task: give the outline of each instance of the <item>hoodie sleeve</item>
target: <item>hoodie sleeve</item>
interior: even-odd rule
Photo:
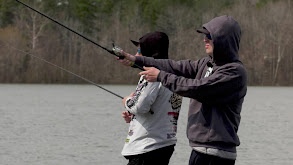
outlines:
[[[247,79],[246,70],[241,65],[235,64],[228,64],[219,68],[212,74],[208,77],[199,79],[191,78],[187,78],[163,71],[161,71],[158,78],[162,83],[166,87],[172,91],[182,96],[192,98],[204,103],[213,103],[211,104],[225,103],[244,97],[246,92],[246,83]]]
[[[195,77],[198,71],[198,66],[200,66],[203,62],[205,60],[200,60],[196,61],[186,60],[176,61],[168,59],[155,59],[148,57],[140,56],[136,56],[136,58],[135,63],[140,66],[153,67],[154,67],[160,70],[173,74],[175,74],[179,76],[183,76],[189,78]]]
[[[156,99],[160,89],[159,90],[160,86],[161,83],[157,82],[151,83],[144,80],[142,80],[142,83],[139,83],[135,93],[133,97],[130,97],[126,100],[125,105],[126,109],[131,113],[135,115],[141,113],[141,114],[150,112],[152,104],[154,103]]]

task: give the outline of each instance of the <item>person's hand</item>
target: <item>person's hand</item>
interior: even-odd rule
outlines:
[[[122,101],[124,106],[125,106],[125,101],[126,103],[127,98],[131,97],[135,94],[134,93],[133,91],[129,96],[124,97]]]
[[[122,117],[123,117],[126,123],[130,123],[132,116],[132,114],[127,111],[123,111],[122,113]]]
[[[138,74],[143,75],[144,75],[144,79],[150,82],[156,82],[157,80],[157,78],[160,72],[161,71],[156,68],[152,67],[143,67],[145,71],[143,71]]]
[[[122,59],[118,59],[120,58],[118,57],[115,58],[122,64],[126,66],[133,66],[135,60],[135,56],[125,52],[122,50],[121,51],[122,55],[126,58]]]

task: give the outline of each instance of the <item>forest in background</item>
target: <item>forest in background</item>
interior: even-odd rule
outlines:
[[[111,49],[113,42],[127,52],[135,54],[136,49],[129,39],[137,40],[146,33],[154,31],[162,31],[168,34],[170,42],[169,49],[169,58],[176,60],[192,59],[196,60],[206,55],[204,49],[203,36],[197,33],[196,29],[216,16],[231,15],[237,20],[242,29],[242,35],[240,49],[240,59],[246,66],[248,73],[248,82],[250,86],[293,86],[293,80],[293,38],[292,0],[167,0],[37,0],[21,0],[25,3],[84,35],[103,46]],[[0,0],[0,83],[84,83],[84,81],[55,67],[51,66],[24,53],[11,48],[13,47],[40,57],[90,80],[99,84],[135,84],[139,78],[138,74],[140,70],[126,67],[119,64],[114,57],[102,49],[25,7],[14,0]]]

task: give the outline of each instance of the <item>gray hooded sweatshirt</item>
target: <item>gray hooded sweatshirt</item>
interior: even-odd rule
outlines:
[[[141,66],[155,67],[161,70],[157,80],[161,82],[165,87],[178,94],[185,97],[191,98],[189,108],[187,130],[187,135],[191,147],[204,147],[217,149],[236,153],[236,148],[240,143],[237,133],[240,122],[240,114],[247,89],[247,72],[241,61],[239,61],[238,55],[241,33],[240,25],[230,16],[221,16],[213,19],[202,26],[210,32],[214,44],[213,57],[209,56],[196,61],[186,60],[176,62],[172,60],[161,60],[145,57],[137,57],[135,63]],[[210,66],[213,71],[206,77],[206,73]]]

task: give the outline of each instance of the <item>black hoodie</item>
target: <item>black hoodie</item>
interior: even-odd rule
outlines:
[[[203,25],[210,33],[214,44],[213,57],[208,56],[197,61],[185,60],[176,62],[171,60],[155,60],[151,58],[143,57],[136,57],[135,63],[142,66],[156,67],[161,70],[158,79],[165,87],[182,96],[191,98],[189,109],[187,129],[187,136],[192,147],[209,147],[232,152],[236,152],[236,148],[240,143],[237,133],[240,122],[240,114],[247,89],[247,73],[245,68],[238,58],[238,54],[241,32],[239,25],[231,16],[221,16],[213,19],[209,22]],[[213,70],[210,76],[204,78],[208,65],[212,66]]]

